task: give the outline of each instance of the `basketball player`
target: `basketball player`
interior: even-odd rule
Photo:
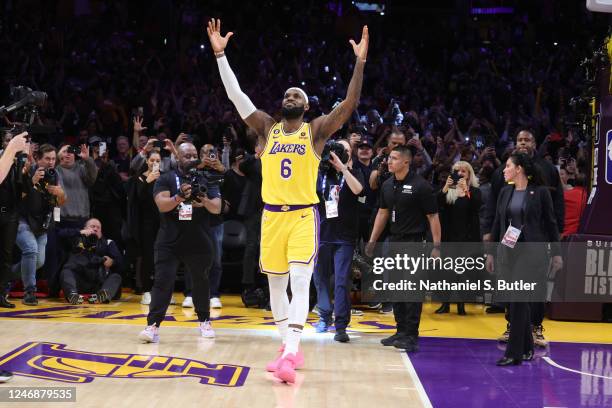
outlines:
[[[295,383],[295,369],[303,364],[303,355],[298,351],[301,334],[308,314],[310,281],[318,249],[318,222],[316,184],[320,156],[327,139],[347,121],[358,105],[363,81],[363,73],[367,55],[369,37],[367,25],[363,27],[361,40],[358,44],[350,40],[356,57],[353,74],[347,90],[346,99],[336,106],[329,114],[318,117],[308,124],[303,121],[304,112],[309,109],[307,94],[301,88],[291,87],[285,92],[282,103],[282,120],[278,123],[268,114],[257,109],[241,89],[224,53],[232,31],[221,37],[221,20],[211,20],[208,24],[207,31],[218,65],[221,78],[229,98],[233,103],[241,117],[258,136],[258,144],[264,147],[261,156],[263,182],[262,187],[262,197],[265,204],[262,220],[260,270],[268,275],[272,313],[283,342],[278,358],[267,365],[267,370],[274,372],[275,377],[289,383]],[[288,300],[286,291],[291,276],[292,301]]]

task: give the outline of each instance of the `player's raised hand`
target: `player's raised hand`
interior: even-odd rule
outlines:
[[[362,32],[362,36],[360,41],[357,45],[353,39],[349,41],[353,48],[355,54],[361,61],[365,62],[367,58],[369,38],[368,26],[364,26]]]
[[[214,53],[220,53],[224,51],[230,38],[233,34],[233,32],[229,32],[224,36],[221,35],[221,19],[212,19],[208,22],[207,31],[210,41]]]

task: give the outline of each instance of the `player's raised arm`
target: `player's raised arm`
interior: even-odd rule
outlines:
[[[246,124],[256,132],[260,142],[263,141],[262,147],[265,143],[265,138],[268,130],[274,124],[274,120],[266,113],[257,109],[247,95],[241,90],[236,77],[229,65],[227,58],[224,51],[233,32],[228,32],[225,36],[221,36],[221,23],[220,19],[213,19],[208,22],[207,31],[218,65],[221,78],[228,96],[236,108],[239,114]]]
[[[362,36],[360,41],[357,45],[351,38],[350,42],[356,56],[356,60],[352,77],[348,87],[346,98],[329,113],[313,120],[312,125],[315,138],[315,148],[320,154],[328,138],[335,132],[341,128],[350,117],[352,113],[358,106],[362,87],[364,67],[367,58],[369,38],[368,26],[364,26],[362,32]]]

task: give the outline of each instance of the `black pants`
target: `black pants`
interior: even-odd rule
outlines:
[[[105,290],[108,292],[111,299],[116,296],[121,286],[121,276],[116,273],[110,273],[102,283],[89,280],[82,274],[72,269],[64,268],[61,273],[61,284],[64,292],[64,296],[67,296],[71,293],[96,293],[101,290]]]
[[[404,335],[418,337],[422,308],[422,302],[393,302],[393,308],[394,316],[397,327],[397,332]],[[423,242],[424,237],[418,233],[417,235],[399,236],[390,236],[390,242]]]
[[[202,245],[205,249],[201,253],[189,255],[177,255],[172,250],[165,248],[155,248],[155,274],[153,286],[151,293],[152,297],[147,321],[149,325],[155,324],[159,326],[165,317],[172,295],[178,266],[181,261],[192,278],[192,293],[195,310],[199,321],[203,322],[210,319],[210,300],[209,273],[213,260],[212,246],[209,241],[207,245]]]
[[[136,280],[136,286],[144,292],[150,292],[153,286],[153,278],[155,273],[154,268],[154,245],[159,227],[159,223],[154,220],[145,220],[140,230],[140,261],[138,264]]]
[[[6,212],[0,212],[0,296],[6,296],[7,285],[10,280],[11,276],[12,256],[13,248],[15,244],[17,234],[19,219],[18,213],[14,210]]]
[[[254,286],[256,283],[256,276],[258,276],[259,255],[261,220],[262,213],[260,211],[245,218],[244,222],[246,230],[246,245],[243,257],[243,263],[242,284],[245,286]]]
[[[509,321],[511,325],[509,340],[506,349],[505,356],[516,359],[521,359],[523,354],[527,353],[533,349],[533,340],[531,326],[530,303],[526,302],[512,302],[508,304],[508,311]]]

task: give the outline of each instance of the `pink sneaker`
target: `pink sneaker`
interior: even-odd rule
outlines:
[[[285,349],[284,343],[278,350],[279,354],[277,358],[266,365],[266,370],[269,372],[275,372],[277,369],[281,360],[282,360],[282,355]],[[304,356],[302,351],[299,349],[296,355],[296,369],[302,368],[304,364]]]
[[[159,341],[159,328],[155,325],[150,325],[152,326],[148,326],[139,334],[138,339],[144,342],[145,343],[158,343]]]
[[[296,374],[295,370],[297,365],[297,358],[295,354],[289,354],[281,359],[278,366],[277,370],[272,374],[277,378],[285,382],[290,383],[295,383]]]
[[[210,322],[210,321],[207,320],[203,322],[200,322],[199,329],[200,329],[201,337],[206,338],[215,338],[215,333]]]

